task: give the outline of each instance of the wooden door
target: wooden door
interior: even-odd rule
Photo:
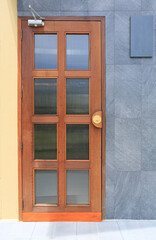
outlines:
[[[21,51],[22,93],[22,143],[23,147],[22,154],[22,196],[23,202],[22,217],[23,221],[101,221],[101,116],[101,24],[97,21],[45,21],[45,26],[37,28],[28,26],[26,19],[21,25],[22,33]]]

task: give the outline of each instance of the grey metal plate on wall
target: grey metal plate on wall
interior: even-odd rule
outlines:
[[[147,15],[149,16],[131,16],[131,57],[152,57],[153,55],[153,16],[151,15]]]

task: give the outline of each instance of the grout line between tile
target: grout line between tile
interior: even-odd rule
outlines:
[[[77,235],[77,225],[78,223],[76,221],[76,240],[78,240]]]
[[[34,234],[35,228],[37,223],[35,221],[34,228],[33,229],[29,240],[32,240],[33,232]]]
[[[118,227],[122,240],[124,240],[124,238],[121,231],[120,227],[118,223],[118,221],[116,221]]]

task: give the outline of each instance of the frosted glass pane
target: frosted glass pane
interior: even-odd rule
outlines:
[[[66,127],[66,159],[69,160],[89,160],[89,125],[85,124],[67,124]]]
[[[57,199],[57,171],[55,170],[35,170],[35,203],[38,204],[57,204],[58,200]]]
[[[67,195],[66,200],[67,204],[89,204],[89,171],[87,170],[67,170]]]
[[[34,141],[35,155],[35,159],[47,159],[56,160],[57,158],[57,128],[56,124],[35,124],[34,127]]]
[[[89,79],[67,79],[66,82],[66,113],[69,114],[89,114]]]
[[[34,113],[37,114],[56,114],[57,112],[57,80],[55,79],[49,79],[43,78],[45,79],[35,79],[34,82]]]

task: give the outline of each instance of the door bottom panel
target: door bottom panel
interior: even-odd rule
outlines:
[[[101,220],[101,212],[81,212],[72,213],[74,212],[63,213],[65,212],[59,213],[50,213],[44,212],[40,213],[26,212],[24,213],[23,214],[23,221],[28,222],[38,222],[42,221],[45,222],[56,221],[68,221],[85,222],[100,222]]]

